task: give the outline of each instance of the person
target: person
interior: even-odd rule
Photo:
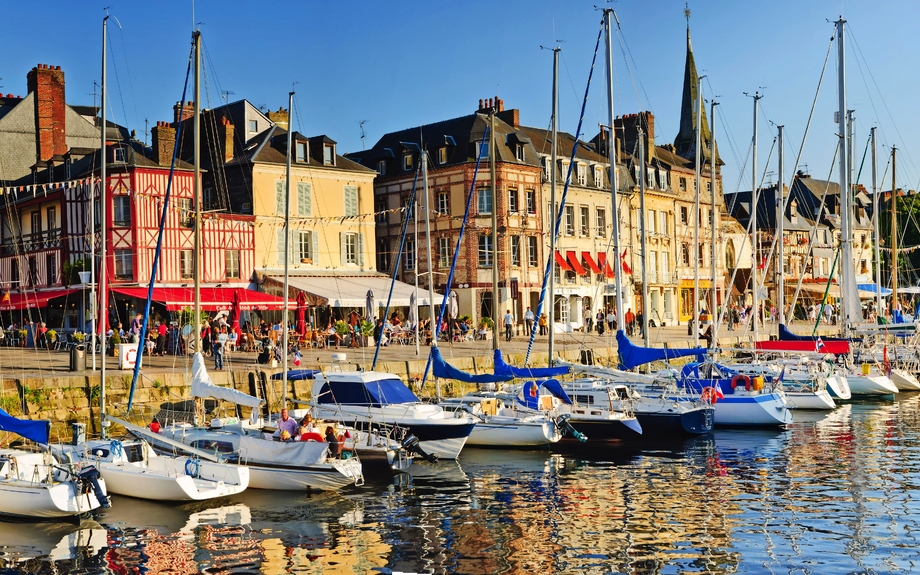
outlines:
[[[153,433],[159,433],[161,427],[157,417],[153,417],[152,421],[151,422],[148,427]]]
[[[43,322],[38,322],[38,337],[37,339],[39,348],[48,348],[47,334],[48,330],[47,325]]]
[[[156,346],[154,351],[154,355],[166,356],[167,327],[165,322],[159,321],[161,322],[157,322],[157,331]]]
[[[710,323],[704,333],[702,334],[702,338],[706,340],[706,348],[711,348],[713,345],[713,325]]]
[[[600,336],[604,335],[606,322],[605,315],[602,309],[599,308],[596,317],[596,327],[598,335]]]
[[[645,326],[644,317],[641,309],[637,315],[636,313],[635,326],[637,326],[633,329],[637,329],[639,336],[644,336],[644,332]]]
[[[593,315],[591,311],[590,307],[585,307],[583,314],[584,323],[585,329],[585,334],[590,333],[593,329]]]
[[[533,312],[530,307],[527,307],[524,318],[525,320],[525,334],[529,337],[533,331],[535,320],[535,316]]]
[[[224,347],[223,342],[220,337],[220,333],[217,327],[213,327],[211,330],[211,338],[212,354],[213,354],[215,370],[223,370],[223,351]]]
[[[130,332],[132,338],[132,342],[137,343],[140,341],[140,332],[142,324],[142,314],[137,313],[133,320],[131,325]]]
[[[626,331],[628,335],[632,336],[634,332],[636,317],[633,311],[629,307],[624,316],[625,324]]]
[[[504,322],[506,341],[511,341],[513,333],[513,316],[511,313],[510,308],[506,313],[504,317]]]
[[[289,411],[285,408],[280,411],[282,412],[278,421],[276,434],[279,436],[286,431],[289,437],[293,437],[297,429],[297,422],[289,416]]]
[[[341,447],[340,443],[332,427],[333,426],[327,426],[325,432],[325,439],[329,446],[329,450],[332,457],[334,458],[338,457]]]
[[[607,327],[609,331],[613,332],[617,329],[616,320],[616,316],[614,312],[613,308],[608,308],[608,312],[606,318],[607,323]]]
[[[338,333],[335,327],[330,320],[327,326],[326,332],[327,340],[330,342],[334,340],[335,345],[335,349],[338,350],[341,342],[343,338]]]
[[[548,319],[546,313],[541,313],[541,314],[538,320],[539,335],[548,335]]]

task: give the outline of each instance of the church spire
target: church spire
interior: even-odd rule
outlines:
[[[699,76],[696,67],[692,49],[689,24],[690,10],[686,6],[684,13],[687,23],[687,48],[679,132],[675,139],[674,144],[677,154],[688,159],[693,159],[695,155],[698,104],[697,99],[700,93]],[[702,150],[704,160],[710,157],[709,151],[711,144],[711,133],[708,125],[705,104],[702,108],[701,122],[702,128],[701,132]],[[718,151],[716,155],[718,162]]]

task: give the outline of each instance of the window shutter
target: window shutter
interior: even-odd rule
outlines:
[[[283,265],[285,261],[284,240],[284,228],[279,228],[276,233],[277,239],[277,264]]]
[[[312,240],[312,252],[311,256],[313,260],[313,264],[319,266],[319,234],[314,230],[310,232]]]
[[[312,216],[312,200],[311,187],[309,183],[298,183],[298,213],[302,216]]]
[[[345,216],[356,216],[358,213],[358,188],[354,186],[345,186],[344,190],[345,200]]]
[[[357,235],[357,249],[358,251],[357,256],[357,260],[360,267],[364,268],[364,248],[363,233],[359,232]]]
[[[340,233],[340,257],[341,265],[345,266],[347,262],[346,243],[346,233]]]

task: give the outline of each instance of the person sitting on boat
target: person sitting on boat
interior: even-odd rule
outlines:
[[[276,432],[277,436],[282,436],[283,432],[287,432],[288,439],[294,436],[297,430],[297,422],[292,418],[290,418],[287,409],[281,409],[281,415],[277,423],[277,430]]]
[[[159,433],[161,427],[157,417],[154,417],[148,427],[153,433]]]
[[[340,454],[341,445],[336,435],[332,426],[327,426],[325,432],[325,440],[329,445],[329,449],[331,457],[336,458]]]

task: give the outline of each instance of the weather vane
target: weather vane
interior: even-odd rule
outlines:
[[[685,5],[684,15],[687,21],[687,25],[689,29],[689,21],[691,13],[691,12],[689,8],[689,2],[686,2]]]

